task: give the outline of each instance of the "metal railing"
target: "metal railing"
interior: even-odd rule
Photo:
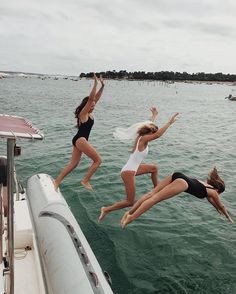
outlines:
[[[13,138],[8,138],[7,141],[7,240],[8,238],[7,247],[7,253],[9,268],[10,281],[9,288],[10,286],[9,293],[10,294],[14,294],[14,197],[13,193],[14,173],[14,153],[15,139]]]

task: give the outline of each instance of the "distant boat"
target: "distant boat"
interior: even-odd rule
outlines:
[[[230,95],[224,98],[232,101],[236,101],[236,96],[233,96],[232,94],[228,94]]]
[[[28,76],[26,74],[22,73],[17,73],[19,74],[15,74],[20,77],[28,78]]]
[[[10,75],[9,74],[2,72],[0,72],[0,79],[6,78]]]

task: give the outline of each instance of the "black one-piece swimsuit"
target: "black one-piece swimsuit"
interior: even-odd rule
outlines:
[[[94,120],[89,117],[87,121],[83,123],[81,123],[78,129],[78,130],[77,134],[73,137],[72,142],[72,143],[75,147],[77,145],[75,145],[78,138],[83,137],[87,140],[88,140],[90,133],[94,123]]]
[[[172,176],[172,181],[176,180],[176,179],[180,178],[186,181],[188,185],[188,189],[183,192],[185,192],[202,199],[207,197],[207,192],[206,188],[213,189],[215,188],[207,186],[206,186],[200,182],[196,179],[193,179],[188,177],[182,173],[178,172],[174,172]]]

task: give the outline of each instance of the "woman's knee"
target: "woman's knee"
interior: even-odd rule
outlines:
[[[158,171],[158,166],[153,164],[151,167],[151,173],[157,173]]]
[[[98,165],[98,166],[101,165],[102,161],[102,158],[99,156],[95,158],[94,163]]]
[[[127,200],[127,205],[129,206],[133,206],[135,202],[134,200]]]

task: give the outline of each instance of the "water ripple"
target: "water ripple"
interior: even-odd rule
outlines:
[[[150,116],[149,109],[152,105],[157,105],[159,112],[157,123],[160,126],[167,122],[171,114],[177,111],[181,113],[179,118],[160,140],[150,143],[150,150],[146,162],[158,164],[160,180],[176,169],[191,176],[204,179],[212,166],[216,165],[226,183],[226,191],[221,198],[236,220],[235,192],[236,188],[236,160],[235,103],[224,100],[232,88],[226,85],[212,85],[176,83],[167,87],[162,83],[152,82],[108,81],[104,93],[94,113],[95,121],[90,140],[103,158],[103,162],[91,181],[95,191],[91,193],[84,189],[80,182],[92,162],[83,156],[80,165],[64,180],[60,188],[83,230],[103,269],[108,271],[112,277],[114,292],[118,294],[183,294],[211,294],[236,293],[236,227],[227,223],[206,201],[184,194],[157,205],[143,215],[124,230],[121,229],[119,223],[124,211],[111,212],[100,226],[97,222],[101,207],[124,199],[125,192],[119,172],[130,154],[131,146],[117,141],[111,136],[115,126],[128,126],[138,121],[145,120]],[[34,173],[45,172],[55,177],[70,160],[72,146],[71,139],[76,132],[73,111],[82,98],[86,96],[91,86],[91,80],[82,80],[75,84],[67,80],[48,80],[15,78],[1,80],[1,113],[25,116],[45,132],[45,142],[18,142],[22,147],[22,156],[16,159],[17,171],[23,183]],[[150,177],[145,175],[137,178],[137,198],[152,188]],[[1,153],[5,153],[5,148],[1,142],[0,149]]]

